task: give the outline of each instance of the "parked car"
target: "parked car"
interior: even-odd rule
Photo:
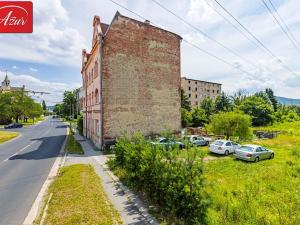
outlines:
[[[216,153],[219,154],[226,155],[226,156],[230,154],[230,153],[234,153],[236,149],[240,147],[240,145],[234,142],[227,140],[217,140],[210,144],[209,148],[210,152]]]
[[[234,156],[238,159],[249,161],[257,162],[264,159],[273,159],[274,157],[274,151],[267,149],[261,146],[255,145],[244,145],[242,146],[236,150]]]
[[[170,139],[162,137],[160,138],[156,141],[155,142],[151,142],[151,144],[155,145],[159,145],[168,147],[172,148],[177,146],[181,149],[184,149],[185,147],[185,145],[181,142],[179,142],[173,139]]]
[[[195,146],[205,146],[209,145],[209,140],[204,138],[205,137],[202,137],[198,135],[188,135],[183,138],[183,139],[188,141],[190,143]]]
[[[21,128],[23,127],[23,124],[17,123],[13,123],[9,124],[3,127],[6,129]]]

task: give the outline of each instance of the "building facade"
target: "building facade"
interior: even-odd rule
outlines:
[[[205,81],[190,79],[182,76],[181,81],[181,87],[184,91],[185,95],[187,95],[188,96],[191,103],[191,106],[194,107],[198,106],[200,104],[202,100],[208,97],[214,100],[218,96],[221,94],[221,87],[222,85],[218,83],[209,82]]]
[[[101,148],[105,143],[127,133],[131,134],[137,132],[147,135],[158,134],[167,128],[174,132],[178,132],[181,128],[180,99],[180,49],[181,37],[168,31],[150,25],[149,21],[141,22],[124,16],[117,12],[110,25],[101,23],[99,17],[95,16],[93,22],[93,33],[92,50],[88,54],[86,50],[82,51],[83,106],[84,124],[84,135],[92,140],[95,145]]]

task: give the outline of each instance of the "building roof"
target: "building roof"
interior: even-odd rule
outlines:
[[[119,16],[132,21],[138,23],[142,25],[145,25],[153,27],[156,29],[161,30],[161,31],[169,33],[177,37],[181,40],[182,40],[182,37],[179,35],[175,33],[162,28],[156,26],[151,24],[149,20],[144,21],[144,22],[128,17],[121,14],[119,13],[121,12],[117,11],[111,23],[112,24],[115,19]]]
[[[200,80],[192,79],[185,77],[181,77],[181,79],[189,80],[193,81],[202,82],[215,84],[219,85],[223,85],[220,83],[219,83],[207,81]]]
[[[109,27],[109,25],[104,23],[100,23],[101,29],[103,33],[104,34],[105,34]]]

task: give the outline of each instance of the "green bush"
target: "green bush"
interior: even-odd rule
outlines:
[[[77,124],[77,128],[80,135],[84,134],[83,133],[83,117],[81,114],[79,117],[78,115]]]
[[[223,113],[219,113],[214,115],[210,124],[207,126],[208,130],[218,135],[225,135],[227,139],[230,137],[236,137],[240,139],[247,139],[251,134],[251,117],[242,113],[243,112],[225,112]]]
[[[204,189],[204,184],[202,159],[195,156],[195,151],[187,152],[188,156],[183,159],[179,157],[179,150],[175,149],[166,151],[159,146],[153,145],[146,141],[142,135],[135,135],[131,137],[125,136],[119,139],[116,145],[115,150],[116,155],[115,164],[125,170],[128,179],[137,188],[144,191],[151,200],[158,204],[165,214],[174,216],[186,224],[206,224],[206,214],[209,203],[209,198]]]

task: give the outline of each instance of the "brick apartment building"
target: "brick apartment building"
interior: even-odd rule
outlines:
[[[88,54],[86,50],[82,51],[83,108],[84,124],[84,135],[93,141],[95,145],[101,148],[105,142],[120,136],[125,132],[129,133],[140,132],[146,135],[157,134],[167,128],[174,132],[180,131],[181,125],[180,102],[180,49],[181,37],[173,33],[151,25],[149,21],[141,22],[124,16],[117,12],[110,25],[101,23],[99,16],[94,16],[93,27],[92,50]]]
[[[187,95],[189,98],[192,107],[195,107],[199,105],[203,99],[208,97],[212,99],[214,99],[221,94],[221,87],[222,85],[218,83],[209,82],[205,81],[191,79],[185,78],[187,77],[182,77],[181,80],[181,86],[184,91],[185,95]]]

